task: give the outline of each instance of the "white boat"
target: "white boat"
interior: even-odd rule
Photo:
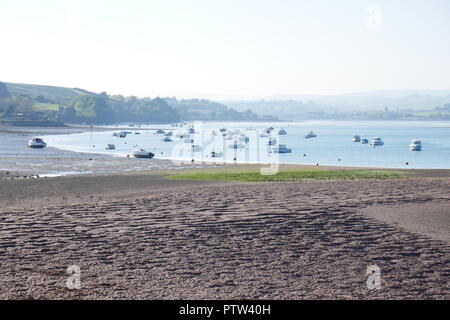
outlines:
[[[268,143],[266,144],[271,145],[276,145],[277,144],[277,140],[274,138],[269,138]]]
[[[286,147],[286,145],[282,144],[278,145],[277,145],[273,147],[273,151],[276,153],[291,153],[292,151],[292,149]]]
[[[173,140],[168,136],[165,137],[161,140],[164,142],[172,142]]]
[[[202,151],[202,147],[198,145],[193,145],[191,148],[192,151],[194,152],[198,152]]]
[[[105,148],[107,150],[115,150],[116,148],[117,147],[113,144],[107,144]]]
[[[220,132],[226,132],[227,129],[226,128],[222,128],[221,127]]]
[[[384,145],[384,143],[381,138],[382,137],[374,137],[371,142],[370,145],[371,146],[375,147],[376,146],[380,146]]]
[[[233,149],[238,149],[245,148],[245,145],[241,143],[239,143],[235,141],[235,142],[229,145],[228,148]]]
[[[248,143],[249,141],[249,137],[248,137],[243,134],[241,134],[238,139],[241,143],[242,142]]]
[[[361,141],[362,144],[368,144],[369,142],[369,140],[365,138],[364,137]]]
[[[355,142],[361,142],[361,136],[359,135],[354,135],[352,141]]]
[[[164,130],[158,129],[156,132],[156,134],[165,134],[165,131]]]
[[[38,148],[40,149],[45,147],[48,145],[40,138],[35,138],[33,139],[28,141],[28,147],[33,148]]]
[[[151,152],[148,152],[142,149],[142,148],[137,147],[133,149],[132,153],[135,158],[153,158],[154,156],[155,155]]]
[[[125,138],[127,136],[127,132],[126,131],[123,131],[119,132],[118,136],[121,138]]]
[[[305,135],[304,138],[306,139],[318,137],[317,136],[313,131],[311,131]]]
[[[421,151],[422,149],[422,147],[421,140],[415,139],[414,138],[409,146],[410,151]]]
[[[223,156],[223,153],[221,152],[217,152],[213,151],[212,150],[211,155],[212,158],[221,157]]]
[[[287,135],[287,133],[285,129],[280,129],[277,131],[278,135]]]
[[[192,127],[188,129],[188,131],[190,134],[194,134],[195,133],[195,129]]]
[[[172,133],[174,132],[170,131],[164,134],[166,137],[170,137],[174,134]]]

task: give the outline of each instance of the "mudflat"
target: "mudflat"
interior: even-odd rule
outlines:
[[[377,180],[245,183],[167,180],[163,174],[140,173],[140,174],[76,176],[52,178],[5,180],[0,181],[1,194],[0,227],[0,298],[7,299],[120,299],[232,299],[255,298],[290,299],[405,299],[450,299],[450,245],[448,237],[442,237],[444,228],[449,229],[450,181],[447,177]],[[78,265],[81,271],[81,290],[71,290],[66,287],[67,266]],[[381,289],[368,290],[366,270],[369,265],[377,265],[381,271]],[[425,220],[430,228],[424,230],[419,227]],[[436,232],[436,225],[444,226]]]

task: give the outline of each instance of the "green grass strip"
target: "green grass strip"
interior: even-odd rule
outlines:
[[[262,175],[259,171],[245,172],[201,173],[181,174],[170,176],[171,179],[190,180],[218,180],[229,181],[252,182],[272,182],[314,180],[345,180],[368,179],[388,179],[405,177],[407,174],[406,172],[385,170],[324,170],[302,169],[304,170],[288,171],[281,171],[273,175]]]

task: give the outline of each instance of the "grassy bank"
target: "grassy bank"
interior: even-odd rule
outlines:
[[[169,177],[172,179],[191,180],[214,180],[233,181],[250,182],[291,181],[316,180],[343,180],[366,179],[378,179],[399,178],[404,177],[408,174],[406,172],[387,170],[326,170],[304,169],[288,171],[281,171],[273,175],[263,175],[258,171],[236,172],[219,172],[215,173],[205,172],[200,172],[174,175]]]

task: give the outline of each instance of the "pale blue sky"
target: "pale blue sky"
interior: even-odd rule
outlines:
[[[391,89],[450,89],[450,0],[389,0],[377,1],[355,0],[302,0],[130,0],[124,1],[0,0],[0,81],[56,85],[142,96],[195,96],[211,98],[246,98],[265,97],[278,94],[328,94]],[[381,14],[380,23],[372,23],[378,19],[367,9],[371,4],[379,7]]]

